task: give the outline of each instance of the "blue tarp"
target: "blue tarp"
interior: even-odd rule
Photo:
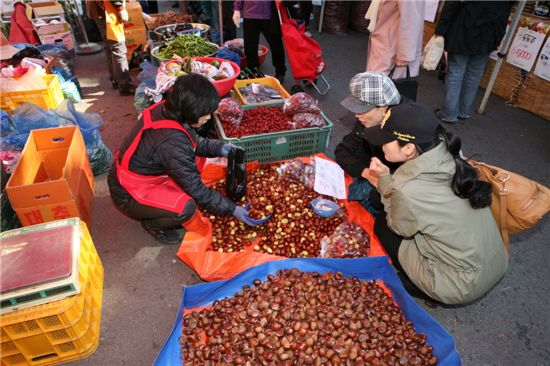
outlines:
[[[154,361],[154,366],[182,366],[180,347],[178,340],[182,332],[182,315],[184,310],[209,305],[215,300],[233,296],[237,292],[241,290],[243,285],[251,285],[254,279],[266,280],[268,274],[275,274],[277,270],[282,269],[298,268],[303,271],[324,273],[340,271],[346,276],[355,276],[361,279],[383,281],[407,319],[413,322],[416,331],[426,334],[428,343],[433,346],[434,353],[439,359],[438,366],[454,366],[461,365],[461,360],[452,337],[445,329],[425,312],[407,293],[386,257],[375,257],[371,258],[351,259],[292,259],[269,262],[247,270],[229,280],[215,282],[184,287],[182,298],[172,332]]]

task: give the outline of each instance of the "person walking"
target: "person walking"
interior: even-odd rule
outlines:
[[[371,144],[382,146],[386,160],[401,164],[392,175],[390,169],[377,158],[372,158],[369,168],[379,176],[377,187],[380,192],[385,212],[376,217],[374,231],[399,272],[405,288],[413,294],[416,287],[429,297],[445,304],[465,304],[478,299],[490,290],[503,276],[507,269],[509,257],[499,229],[490,208],[492,187],[489,183],[481,181],[475,169],[461,157],[461,142],[459,138],[444,130],[431,110],[420,103],[411,102],[394,107],[390,118],[378,128],[366,129],[365,137]]]
[[[472,107],[484,69],[488,61],[490,53],[498,47],[506,31],[506,25],[513,1],[446,1],[434,33],[445,38],[445,49],[448,53],[448,59],[447,74],[445,78],[442,108],[434,111],[440,120],[447,123],[455,123],[459,119],[463,120],[471,118]]]
[[[270,47],[272,55],[272,62],[275,69],[275,77],[283,84],[286,72],[285,55],[280,24],[274,1],[268,0],[245,1],[241,0],[235,0],[234,5],[233,22],[238,28],[242,17],[243,21],[243,27],[244,49],[249,69],[256,69],[260,67],[258,54],[259,40],[260,34],[264,35]]]
[[[406,78],[406,68],[409,68],[410,76],[415,78],[419,73],[420,61],[422,49],[422,42],[424,22],[425,0],[408,0],[404,1],[392,0],[373,0],[365,16],[370,22],[368,28],[370,33],[366,71],[375,71],[388,75],[395,68],[392,79]]]
[[[118,89],[120,95],[125,96],[135,95],[135,86],[132,84],[129,69],[128,61],[126,57],[127,50],[125,42],[124,23],[127,23],[129,19],[128,13],[125,7],[125,0],[109,1],[111,0],[95,0],[86,2],[88,16],[96,22],[104,42],[104,51],[109,73],[111,84],[113,89]]]

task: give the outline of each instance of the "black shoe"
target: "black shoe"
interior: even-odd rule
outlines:
[[[158,241],[164,244],[173,245],[180,244],[185,236],[185,229],[183,228],[162,229],[151,226],[148,220],[141,221],[141,226]]]
[[[131,83],[128,87],[122,88],[119,89],[119,95],[124,96],[131,96],[135,95],[135,93],[136,87],[132,84]]]
[[[117,81],[112,79],[109,81],[111,81],[111,85],[113,90],[117,90],[119,87],[119,85]]]
[[[283,84],[285,80],[285,75],[284,73],[280,74],[281,73],[276,73],[275,77],[276,77],[281,84]]]

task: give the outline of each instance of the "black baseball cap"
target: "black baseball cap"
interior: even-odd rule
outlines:
[[[420,103],[414,102],[406,102],[392,108],[390,117],[384,122],[377,126],[364,129],[364,137],[370,144],[378,146],[397,140],[417,144],[428,143],[433,141],[439,130],[444,130],[435,114],[426,106]]]

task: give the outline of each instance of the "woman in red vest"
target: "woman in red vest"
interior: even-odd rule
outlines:
[[[135,126],[120,146],[108,177],[108,183],[112,199],[116,207],[129,217],[141,221],[142,227],[159,241],[166,244],[177,244],[181,242],[185,233],[182,224],[190,219],[194,214],[198,205],[217,215],[233,215],[239,220],[252,226],[247,210],[215,191],[206,187],[201,181],[200,173],[207,157],[227,156],[233,145],[214,140],[199,137],[193,129],[204,125],[218,106],[220,99],[214,87],[205,77],[197,74],[189,74],[178,78],[166,100],[144,110]]]

